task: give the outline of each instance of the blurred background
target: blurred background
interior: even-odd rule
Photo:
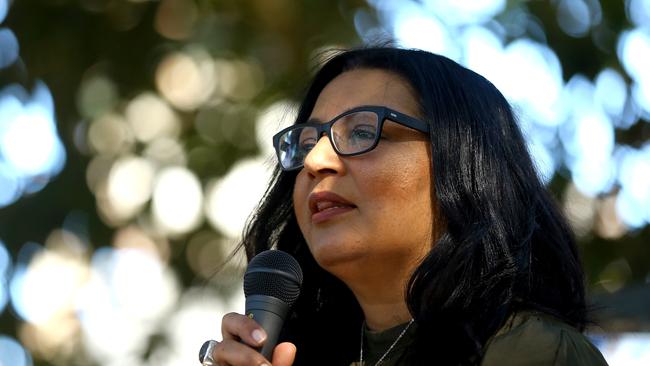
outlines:
[[[449,1],[439,0],[0,0],[0,366],[98,365],[194,365],[203,340],[220,337],[220,318],[226,311],[243,311],[240,279],[246,262],[239,256],[221,266],[237,241],[246,219],[261,196],[274,163],[270,135],[291,122],[298,100],[316,66],[331,50],[393,39],[399,45],[441,53],[484,75],[498,87],[515,106],[541,176],[560,202],[578,236],[588,278],[590,297],[597,306],[597,325],[588,333],[612,365],[649,365],[650,355],[650,0],[555,0],[549,1],[483,0]]]

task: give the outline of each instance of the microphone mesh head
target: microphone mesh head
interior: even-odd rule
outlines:
[[[303,278],[302,271],[298,263],[292,256],[285,252],[277,250],[267,250],[256,255],[249,264],[244,277],[244,292],[246,297],[253,295],[262,295],[271,296],[281,300],[291,306],[299,296],[300,292],[300,288]]]

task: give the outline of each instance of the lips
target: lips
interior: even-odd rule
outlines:
[[[348,212],[356,208],[357,206],[338,195],[332,192],[327,192],[316,192],[309,195],[308,204],[309,202],[309,208],[312,214],[312,222],[319,223],[330,219],[341,214]]]

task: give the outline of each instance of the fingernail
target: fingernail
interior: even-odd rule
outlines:
[[[265,338],[265,337],[264,333],[260,330],[259,329],[255,329],[252,333],[252,337],[257,343],[261,343]],[[267,365],[260,365],[263,366],[269,366]]]
[[[266,363],[263,363],[259,366],[270,366]]]

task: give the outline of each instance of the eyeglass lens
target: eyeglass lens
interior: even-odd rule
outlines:
[[[332,124],[329,135],[337,153],[344,155],[352,155],[366,152],[374,147],[380,135],[379,126],[379,117],[375,112],[365,111],[359,111],[342,116]],[[291,169],[302,165],[305,158],[309,152],[316,144],[319,138],[317,128],[313,126],[306,126],[296,125],[294,129],[288,131],[280,137],[278,147],[281,164],[286,169]]]

